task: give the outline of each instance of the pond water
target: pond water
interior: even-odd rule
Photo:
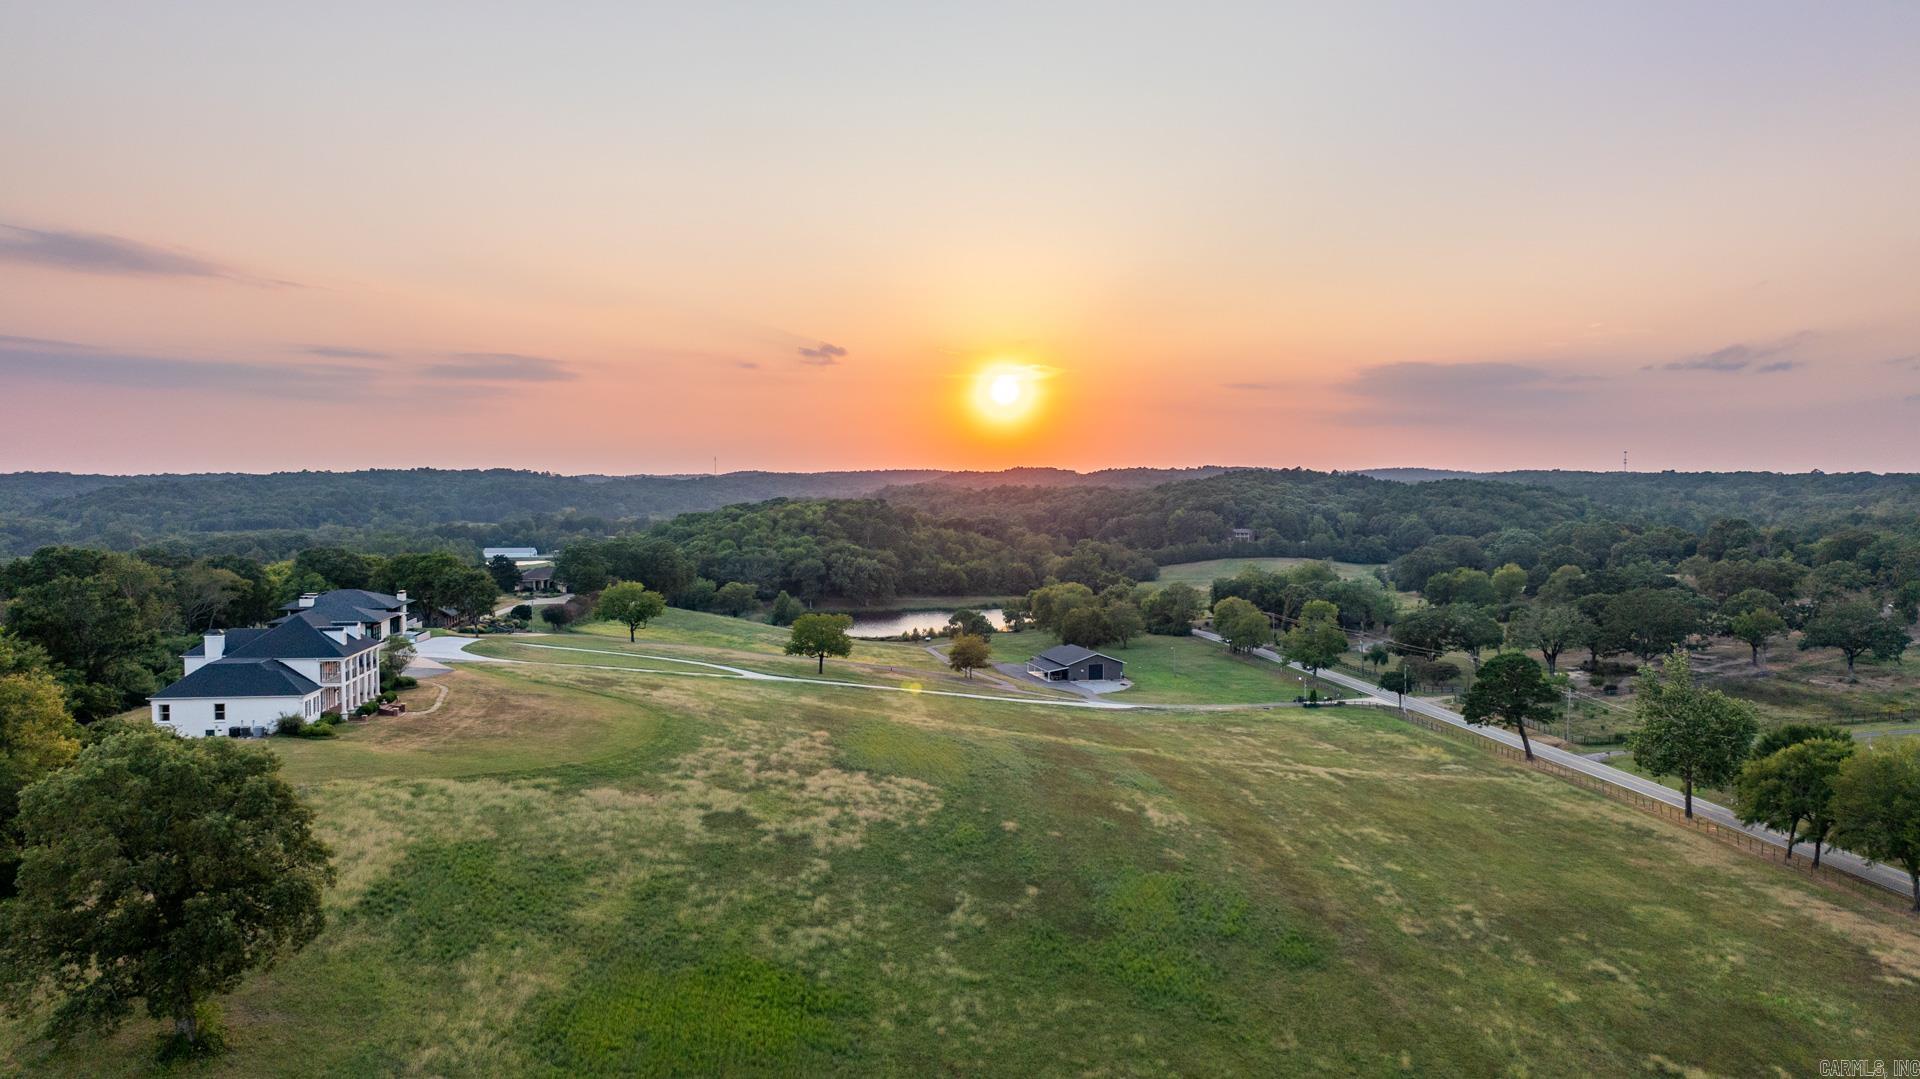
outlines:
[[[945,626],[954,611],[946,610],[878,611],[853,614],[854,621],[849,633],[851,637],[868,639],[897,637],[918,629],[921,633],[936,632]],[[978,609],[997,629],[1005,629],[1005,623],[1002,609],[995,607]]]

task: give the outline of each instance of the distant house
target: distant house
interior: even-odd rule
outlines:
[[[1230,532],[1229,542],[1236,543],[1250,543],[1256,538],[1253,530],[1249,528],[1233,528]]]
[[[1075,645],[1060,645],[1033,656],[1027,664],[1027,674],[1049,681],[1089,681],[1120,680],[1124,675],[1124,661]]]
[[[482,552],[482,562],[489,562],[496,557],[505,557],[516,562],[541,558],[537,548],[531,547],[485,547]]]
[[[360,620],[321,625],[305,616],[312,606],[278,621],[272,628],[212,631],[184,655],[185,675],[149,699],[153,723],[185,737],[249,737],[270,733],[281,716],[293,715],[310,724],[329,711],[344,715],[379,697],[379,637],[370,635]]]
[[[529,593],[550,592],[562,590],[555,576],[555,568],[550,564],[529,567],[522,570],[519,582],[515,585],[515,591]]]

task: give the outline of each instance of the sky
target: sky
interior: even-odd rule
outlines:
[[[1614,469],[1727,469],[1920,471],[1920,3],[1907,2],[1036,4],[31,3],[0,2],[0,471],[256,471],[377,467],[524,467],[574,473],[1158,465]],[[981,371],[1019,371],[1018,409],[982,408]]]

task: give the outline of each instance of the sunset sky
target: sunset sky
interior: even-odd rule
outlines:
[[[1643,468],[1920,470],[1920,3],[1554,3],[949,5],[46,3],[0,3],[0,470],[182,471],[437,465],[618,473],[768,469],[1239,464],[1493,468]],[[1018,369],[1021,399],[997,413],[982,368]]]

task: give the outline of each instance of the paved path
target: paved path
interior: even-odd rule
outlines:
[[[1610,784],[1679,807],[1685,803],[1681,793],[1653,780],[1617,769],[1584,756],[1535,742],[1533,748],[1535,756]],[[1915,894],[1909,876],[1897,867],[1874,863],[1839,848],[1827,848],[1822,855],[1822,863],[1880,885],[1902,895]],[[1512,747],[1520,748],[1520,737],[1504,728],[1468,724],[1458,713],[1419,698],[1405,697],[1403,708]],[[1761,826],[1745,826],[1730,810],[1695,796],[1693,803],[1695,815],[1728,828],[1743,831],[1783,849],[1787,844],[1786,836]],[[1395,695],[1361,679],[1335,671],[1322,670],[1321,677],[1390,705],[1396,705]],[[1264,659],[1303,670],[1296,664],[1289,664],[1279,655],[1265,648],[1253,652]],[[1196,629],[1195,635],[1221,643],[1219,635]]]
[[[534,597],[528,596],[521,596],[499,606],[493,611],[494,615],[503,617],[515,607],[523,604],[535,608],[563,603],[572,598],[572,593],[555,595],[546,595]]]

